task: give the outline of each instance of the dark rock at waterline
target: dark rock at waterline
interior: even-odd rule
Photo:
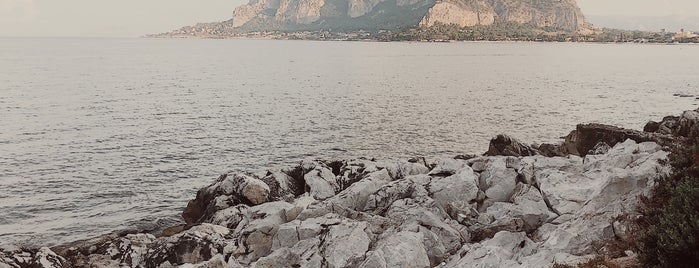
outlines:
[[[671,135],[686,137],[689,136],[692,129],[699,121],[699,109],[696,110],[683,112],[680,116],[668,116],[663,118],[660,122],[656,122],[652,121],[648,122],[644,128],[644,131],[648,132]]]
[[[605,142],[599,142],[592,150],[588,151],[587,155],[597,155],[606,154],[609,150],[613,149]]]
[[[661,134],[672,135],[676,134],[679,124],[680,116],[668,116],[663,118],[660,122],[650,121],[645,125],[643,130],[646,132],[659,133]]]
[[[554,144],[545,143],[540,145],[536,149],[538,150],[540,155],[548,157],[566,156],[570,154],[567,149],[564,143]]]
[[[576,127],[576,130],[572,131],[566,138],[565,144],[570,153],[576,155],[585,156],[601,142],[605,143],[609,146],[613,146],[626,140],[630,139],[640,143],[643,142],[655,142],[661,145],[670,145],[674,140],[673,136],[656,133],[651,133],[617,127],[615,126],[593,123],[590,124],[581,124]]]
[[[504,134],[500,134],[490,140],[489,149],[485,154],[487,156],[532,156],[538,154],[537,150],[529,146],[522,143],[516,139]]]

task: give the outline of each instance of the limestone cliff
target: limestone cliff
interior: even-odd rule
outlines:
[[[497,15],[492,5],[491,5],[485,0],[439,0],[428,12],[424,17],[420,23],[421,26],[431,26],[437,23],[448,24],[455,24],[461,26],[461,27],[479,25],[490,25],[494,23]]]
[[[434,6],[429,10],[424,19],[419,24],[423,26],[431,26],[436,23],[455,24],[461,26],[490,25],[498,21],[515,22],[523,24],[530,24],[537,27],[569,31],[584,31],[590,28],[578,6],[574,0],[438,0]]]
[[[233,27],[242,31],[265,30],[317,30],[322,29],[355,30],[363,29],[368,30],[402,28],[420,26],[431,26],[439,23],[446,24],[455,24],[460,26],[491,25],[497,22],[515,22],[543,28],[574,32],[585,31],[592,28],[586,21],[575,0],[251,0],[248,4],[236,8],[233,14],[233,19],[229,22]]]

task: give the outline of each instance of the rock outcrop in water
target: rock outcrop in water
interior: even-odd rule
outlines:
[[[550,267],[556,264],[574,265],[589,260],[599,253],[614,250],[604,245],[629,241],[634,235],[630,228],[640,197],[649,195],[656,177],[669,173],[669,167],[661,164],[668,154],[658,142],[670,142],[671,136],[633,131],[600,125],[581,125],[559,146],[574,148],[579,155],[558,151],[562,156],[549,157],[540,154],[542,146],[528,146],[504,135],[493,138],[488,156],[444,158],[429,162],[422,158],[408,161],[361,159],[325,161],[303,161],[297,165],[260,174],[237,172],[224,174],[208,186],[201,189],[182,214],[187,225],[160,237],[143,233],[113,234],[49,249],[30,250],[14,249],[0,250],[0,267],[176,267],[334,267]],[[684,125],[697,123],[691,112],[683,115]],[[627,251],[623,261],[633,260],[633,253]]]

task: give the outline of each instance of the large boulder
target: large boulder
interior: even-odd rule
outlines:
[[[427,251],[422,243],[423,239],[422,235],[418,233],[404,231],[393,234],[378,241],[375,252],[379,254],[377,258],[385,263],[387,267],[423,268],[430,267],[430,263]],[[368,266],[365,262],[364,267]]]
[[[518,267],[524,258],[536,252],[536,244],[527,237],[526,233],[522,232],[511,232],[503,231],[496,234],[492,239],[476,244],[466,246],[460,253],[462,257],[447,263],[445,267],[466,267],[487,268],[510,267]]]
[[[673,135],[677,136],[688,137],[692,129],[699,121],[699,109],[684,112],[679,116],[669,116],[665,117],[659,122],[650,121],[645,125],[644,130],[646,132],[650,132],[668,135]]]
[[[434,178],[428,186],[430,195],[443,210],[454,217],[463,209],[476,206],[479,190],[478,186],[479,180],[478,175],[470,167],[466,166],[459,170],[453,175],[443,178]]]
[[[0,249],[0,268],[18,268],[22,267],[39,268],[69,268],[73,266],[63,257],[57,254],[47,247],[43,247],[35,250],[13,249],[9,250]]]
[[[668,145],[674,143],[674,137],[657,133],[653,133],[621,128],[615,126],[593,123],[591,124],[583,124],[577,125],[576,130],[572,131],[565,139],[566,149],[572,154],[581,156],[585,156],[601,142],[605,143],[611,147],[628,139],[638,142],[654,142],[663,145]]]
[[[364,255],[369,249],[371,238],[365,230],[370,229],[368,223],[343,218],[335,214],[328,214],[322,217],[303,220],[296,220],[280,225],[273,239],[272,253],[257,260],[252,266],[257,267],[319,267],[320,263],[325,263],[325,267],[351,267],[352,263],[358,262],[364,259]]]
[[[268,201],[270,193],[270,187],[263,181],[257,178],[255,175],[246,173],[227,173],[219,177],[214,183],[209,186],[199,190],[195,199],[189,202],[182,215],[187,224],[193,224],[202,222],[206,218],[208,218],[216,212],[239,204],[254,205],[261,204]]]
[[[495,202],[502,202],[510,200],[516,187],[518,174],[515,168],[508,167],[508,158],[500,157],[494,157],[485,162],[485,167],[479,178],[479,189],[485,193],[485,199],[480,209],[483,210]]]
[[[507,135],[501,134],[495,137],[490,141],[489,150],[484,154],[487,156],[530,156],[538,154],[537,150],[530,146],[526,145],[515,139]]]

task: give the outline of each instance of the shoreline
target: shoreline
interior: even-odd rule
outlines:
[[[119,232],[49,248],[0,250],[0,264],[23,267],[31,263],[44,265],[39,267],[81,267],[86,264],[110,267],[123,265],[151,267],[189,263],[219,267],[273,267],[281,262],[315,266],[298,258],[307,253],[293,251],[296,247],[310,246],[311,259],[325,265],[335,262],[336,267],[381,263],[406,264],[390,250],[395,247],[418,252],[411,263],[425,264],[472,265],[478,259],[469,259],[474,249],[504,246],[510,243],[524,243],[526,250],[546,251],[549,255],[519,252],[524,263],[535,264],[566,262],[573,263],[587,259],[588,242],[577,241],[560,250],[547,244],[548,238],[564,235],[571,226],[593,232],[587,234],[601,241],[608,238],[604,230],[611,226],[615,239],[623,239],[623,222],[606,222],[601,219],[620,215],[594,200],[620,195],[629,196],[627,190],[639,195],[648,195],[649,184],[641,184],[634,172],[650,175],[667,171],[658,161],[668,154],[662,149],[683,138],[699,119],[699,111],[687,111],[681,116],[647,124],[643,132],[597,124],[580,125],[560,143],[531,146],[506,135],[499,135],[492,139],[488,151],[483,156],[463,155],[448,159],[427,159],[420,157],[404,160],[351,159],[303,161],[297,165],[272,170],[260,175],[243,172],[227,172],[212,184],[201,189],[183,212],[186,225],[167,228],[165,234],[157,236],[137,230]],[[566,192],[565,187],[581,187],[586,194],[596,193],[582,205],[567,196],[576,192]],[[605,192],[616,175],[633,183],[617,191]],[[587,210],[603,216],[589,221],[569,217]],[[587,171],[603,178],[589,177],[591,186],[569,180],[579,176],[587,177]],[[626,213],[638,202],[632,198],[616,204]],[[566,257],[549,256],[554,252],[566,252]],[[302,236],[299,228],[311,228]],[[346,253],[340,254],[327,248],[334,248]],[[570,174],[560,178],[550,174]]]
[[[151,39],[190,39],[213,40],[272,40],[295,41],[307,41],[330,42],[360,42],[397,43],[570,43],[593,44],[627,44],[650,45],[698,45],[699,41],[695,42],[635,42],[631,41],[625,42],[595,41],[548,41],[526,40],[390,40],[390,41],[374,39],[296,39],[292,38],[264,37],[243,37],[221,36],[151,36],[147,35],[138,37],[136,38]]]

